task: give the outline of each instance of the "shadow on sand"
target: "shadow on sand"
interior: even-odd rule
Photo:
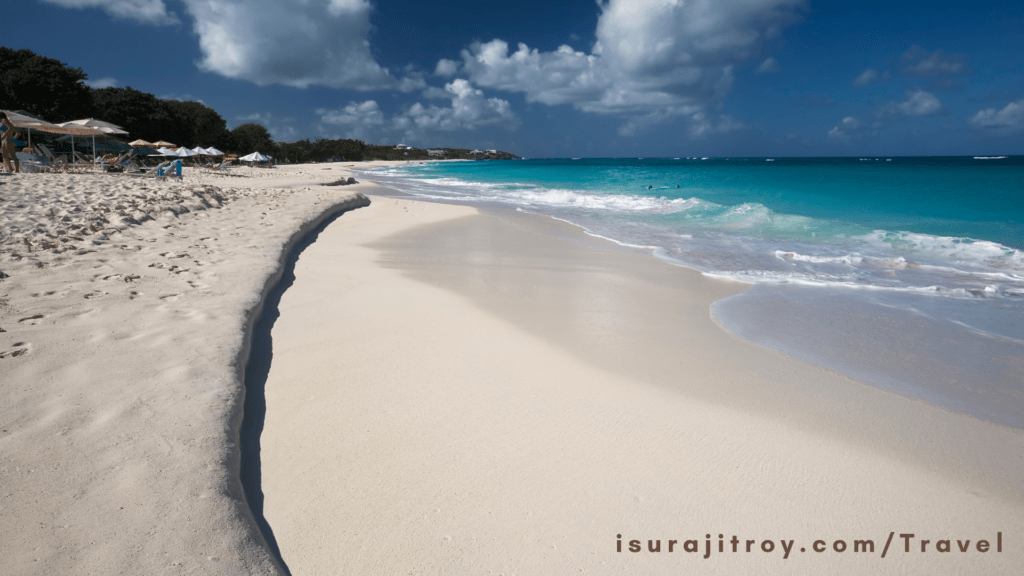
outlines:
[[[314,242],[322,231],[345,212],[340,212],[325,221],[305,235],[289,254],[280,280],[267,295],[262,312],[254,325],[249,359],[245,372],[245,394],[244,413],[240,435],[241,465],[241,481],[250,510],[271,552],[287,574],[291,574],[281,554],[272,530],[263,514],[264,495],[262,489],[261,451],[260,443],[266,412],[265,387],[273,357],[272,329],[280,314],[279,307],[282,295],[295,281],[295,265],[303,251]]]

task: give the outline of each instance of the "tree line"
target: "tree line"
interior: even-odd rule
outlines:
[[[93,89],[86,85],[87,75],[81,68],[72,68],[57,60],[39,55],[27,49],[17,50],[0,46],[0,109],[22,110],[51,122],[60,122],[83,118],[94,118],[122,126],[133,138],[152,142],[162,140],[191,148],[197,146],[216,147],[229,152],[250,152],[256,150],[271,154],[276,148],[267,130],[259,124],[244,124],[232,130],[227,129],[226,122],[216,111],[201,103],[161,99],[130,87]]]
[[[57,60],[39,55],[27,49],[17,50],[0,46],[0,109],[25,111],[52,123],[84,118],[92,118],[112,123],[128,131],[132,140],[140,139],[152,142],[163,140],[188,148],[213,146],[226,152],[244,154],[257,151],[287,162],[314,162],[330,160],[359,161],[372,159],[389,160],[417,160],[430,158],[424,149],[397,150],[394,146],[374,145],[352,139],[325,139],[305,140],[289,143],[275,143],[264,125],[247,123],[228,130],[224,119],[213,109],[201,103],[161,99],[130,87],[120,88],[114,87],[94,89],[86,85],[87,75],[81,68],[73,68]],[[446,149],[446,158],[474,158],[468,149]],[[495,157],[516,157],[507,152]]]

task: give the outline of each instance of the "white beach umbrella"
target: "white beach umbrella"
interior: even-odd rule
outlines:
[[[28,136],[28,143],[31,148],[31,132],[34,127],[37,130],[47,131],[51,128],[58,129],[58,126],[35,117],[8,110],[2,110],[7,116],[9,121],[16,127],[26,129]]]
[[[99,120],[90,118],[70,121],[59,124],[60,126],[65,127],[72,125],[91,128],[107,134],[113,134],[126,135],[129,133],[121,127],[111,123]]]
[[[106,122],[89,118],[64,122],[56,125],[66,129],[78,130],[83,129],[92,130],[93,157],[95,162],[96,153],[95,138],[96,133],[126,135],[129,133],[117,125]],[[69,132],[73,135],[77,132]],[[72,151],[73,149],[73,137],[72,139]]]
[[[216,156],[222,156],[225,154],[224,153],[213,147],[211,147],[206,149],[206,153],[207,155]]]
[[[93,136],[93,153],[95,157],[95,135],[104,135],[104,132],[85,126],[73,123],[55,124],[18,112],[3,110],[14,126],[27,129],[28,135],[28,142],[31,147],[31,132],[33,128],[40,131],[59,134],[69,135],[73,152],[74,148],[74,136]],[[77,162],[72,152],[72,163]]]
[[[65,136],[57,140],[70,139],[72,152],[72,163],[77,165],[77,159],[74,154],[74,135],[85,136],[92,136],[93,162],[96,156],[96,146],[95,139],[96,135],[104,136],[104,133],[94,129],[73,124],[66,126],[58,124],[50,128],[43,129],[46,131],[65,134]]]
[[[269,157],[261,154],[258,152],[254,152],[238,159],[241,161],[253,162],[257,162],[268,161]]]

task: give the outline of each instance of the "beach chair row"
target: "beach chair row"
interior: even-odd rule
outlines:
[[[33,154],[18,151],[17,155],[23,171],[28,172],[83,172],[97,170],[101,170],[109,172],[121,172],[129,176],[148,177],[163,179],[169,176],[174,176],[181,179],[183,164],[181,160],[168,160],[152,167],[140,165],[133,157],[135,151],[130,151],[111,161],[98,160],[92,161],[76,152],[76,159],[81,163],[69,164],[64,157],[53,154],[45,145],[38,144],[33,147],[39,154]],[[229,161],[208,168],[215,171],[225,171]]]

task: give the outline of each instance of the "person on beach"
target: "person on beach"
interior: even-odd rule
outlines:
[[[2,150],[3,163],[8,172],[20,172],[20,164],[16,154],[15,139],[20,133],[4,112],[0,112],[0,124],[3,128],[3,132],[0,135],[0,150]],[[13,168],[11,161],[13,158]]]

